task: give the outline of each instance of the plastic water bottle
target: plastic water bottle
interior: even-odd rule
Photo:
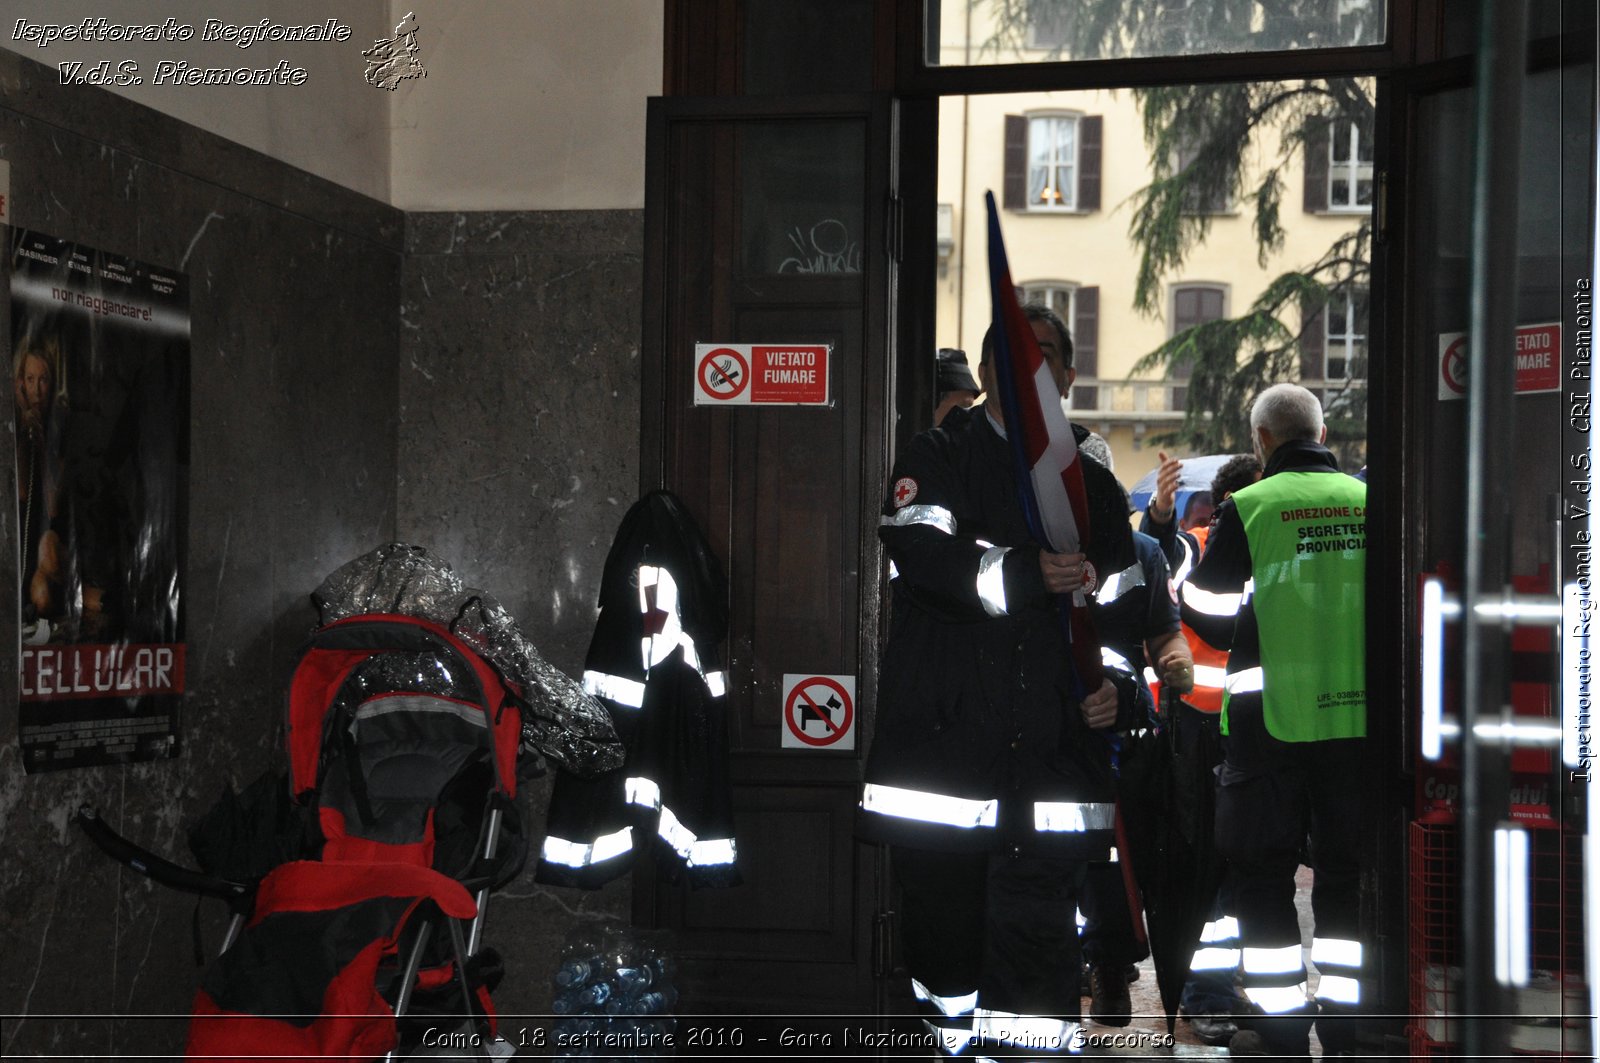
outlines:
[[[640,992],[649,987],[654,982],[654,972],[648,965],[619,967],[615,972],[612,979],[621,994],[630,995]]]
[[[660,1014],[667,1008],[666,996],[660,991],[648,991],[632,1001],[630,1010],[632,1014],[641,1015]]]
[[[554,977],[556,984],[563,987],[574,987],[584,985],[589,979],[593,971],[593,964],[588,960],[575,957],[563,961]]]

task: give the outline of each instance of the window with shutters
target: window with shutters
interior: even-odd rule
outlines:
[[[1172,335],[1177,335],[1195,326],[1223,318],[1226,311],[1227,289],[1225,285],[1209,284],[1173,285],[1170,321]],[[1178,412],[1187,408],[1187,387],[1179,384],[1172,389],[1170,408]],[[1169,375],[1179,381],[1187,380],[1193,373],[1193,365],[1186,362],[1170,364]]]
[[[1183,205],[1186,214],[1223,214],[1232,212],[1232,203],[1228,188],[1215,186],[1207,187],[1196,183],[1185,189]],[[1199,143],[1186,142],[1177,149],[1173,160],[1175,172],[1181,174],[1193,165],[1199,153]]]
[[[1031,212],[1084,213],[1100,210],[1103,116],[1056,111],[1005,116],[1003,207],[1008,210]]]
[[[1028,180],[1028,210],[1076,210],[1078,168],[1078,117],[1074,115],[1037,115],[1029,117]]]
[[[1069,282],[1051,281],[1029,281],[1017,285],[1017,295],[1023,305],[1035,304],[1045,306],[1057,313],[1068,326],[1072,328],[1074,298],[1077,286]],[[1077,337],[1074,335],[1074,347],[1076,351]]]
[[[1328,210],[1369,210],[1372,202],[1373,176],[1373,137],[1362,129],[1358,122],[1336,123],[1330,130],[1328,189]]]
[[[1094,410],[1098,408],[1100,392],[1098,385],[1098,287],[1075,284],[1067,281],[1037,280],[1020,283],[1016,289],[1021,303],[1043,305],[1056,312],[1068,327],[1073,343],[1075,380],[1069,396],[1069,407],[1074,410]]]
[[[1354,121],[1334,120],[1308,130],[1306,139],[1305,196],[1304,208],[1308,212],[1366,212],[1371,209],[1374,183],[1373,134],[1368,124]]]
[[[1352,288],[1331,294],[1325,311],[1324,379],[1330,382],[1364,379],[1366,375],[1366,353],[1369,313],[1369,294],[1367,288]]]
[[[1073,12],[1066,4],[1030,3],[1026,10],[1027,26],[1027,48],[1034,50],[1060,51],[1068,42],[1072,24],[1071,19]]]
[[[1352,389],[1364,387],[1367,373],[1367,347],[1370,294],[1365,286],[1332,291],[1324,305],[1304,309],[1300,343],[1300,381],[1322,399],[1330,413],[1352,398]]]

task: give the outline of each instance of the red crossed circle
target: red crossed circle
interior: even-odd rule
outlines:
[[[785,705],[785,722],[791,734],[808,745],[819,747],[829,746],[842,739],[849,731],[853,721],[854,708],[852,699],[841,683],[827,677],[817,676],[802,680],[792,688]],[[827,711],[821,708],[814,699],[806,695],[807,688],[815,685],[826,687],[837,694],[844,707],[843,720],[835,725]],[[802,719],[796,710],[805,705],[814,711],[816,717],[822,719],[830,729],[829,733],[821,737],[813,737],[805,732]]]
[[[724,401],[730,400],[742,394],[749,384],[750,374],[748,364],[744,356],[732,348],[723,347],[710,350],[702,359],[698,369],[699,377],[703,390],[713,398]],[[736,364],[728,365],[730,359]]]

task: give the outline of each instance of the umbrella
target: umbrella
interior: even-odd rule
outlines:
[[[1217,454],[1182,459],[1175,505],[1176,511],[1180,516],[1184,513],[1189,497],[1197,492],[1209,491],[1217,470],[1235,455],[1229,454]],[[1147,507],[1155,490],[1159,467],[1150,471],[1137,482],[1130,493],[1130,500],[1135,510],[1142,511]]]
[[[1171,695],[1163,691],[1163,729],[1132,734],[1123,741],[1118,797],[1128,836],[1134,871],[1141,888],[1149,947],[1169,1034],[1174,1030],[1178,1006],[1198,937],[1209,915],[1221,877],[1221,863],[1210,840],[1214,803],[1211,787],[1214,750],[1179,748]]]

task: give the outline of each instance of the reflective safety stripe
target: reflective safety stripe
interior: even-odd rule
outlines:
[[[1311,955],[1312,962],[1319,965],[1326,964],[1359,969],[1363,962],[1363,951],[1361,942],[1349,939],[1327,938],[1313,937]]]
[[[584,671],[582,685],[584,691],[592,696],[605,698],[625,707],[636,708],[642,707],[646,688],[643,683],[628,678],[595,671]]]
[[[1193,567],[1196,561],[1195,554],[1187,538],[1180,535],[1177,540],[1181,550],[1182,557],[1172,574],[1172,579],[1175,585],[1182,584]]]
[[[1245,986],[1246,997],[1269,1015],[1283,1014],[1305,1008],[1307,1003],[1305,982],[1296,986],[1264,988]]]
[[[661,804],[661,791],[658,783],[646,777],[627,777],[624,782],[625,802],[651,809],[659,808]]]
[[[882,517],[880,523],[886,526],[900,526],[927,525],[953,536],[956,532],[956,521],[951,511],[943,507],[928,505],[908,506],[896,511],[893,515]]]
[[[947,1055],[958,1055],[971,1045],[971,1034],[969,1029],[954,1030],[942,1027],[924,1019],[923,1024],[928,1033],[934,1038],[937,1046]]]
[[[1354,1006],[1361,1003],[1360,985],[1357,979],[1345,976],[1324,974],[1320,977],[1315,995],[1318,1000]]]
[[[397,714],[438,714],[452,716],[471,726],[487,730],[488,724],[484,710],[477,706],[463,703],[434,694],[379,694],[362,703],[352,716],[347,729],[354,736],[361,722]]]
[[[629,851],[632,847],[632,827],[626,827],[616,832],[599,837],[593,843],[585,844],[550,836],[545,838],[541,848],[541,858],[547,862],[574,868],[582,868],[606,861]]]
[[[1215,689],[1223,688],[1226,678],[1226,668],[1196,663],[1193,672],[1194,683],[1196,687],[1209,687]]]
[[[973,800],[870,783],[863,785],[861,808],[865,811],[900,818],[964,828],[996,826],[998,819],[998,799]]]
[[[678,604],[679,596],[673,576],[668,570],[653,565],[640,565],[637,572],[641,613],[647,616],[665,614],[660,631],[644,637],[641,642],[642,665],[647,675],[651,668],[666,661],[675,649],[682,648],[684,662],[700,674],[712,698],[726,696],[726,680],[723,672],[706,672],[699,658],[693,639],[684,629]],[[638,683],[637,700],[613,699],[633,707],[642,707],[644,684]],[[648,592],[653,588],[655,593],[653,606]],[[610,676],[605,679],[627,682],[620,677]],[[586,689],[590,672],[585,674]]]
[[[664,662],[685,638],[678,607],[676,583],[669,571],[653,565],[642,565],[637,569],[640,610],[645,615],[664,614],[659,632],[642,637],[641,650],[642,660],[645,670]],[[654,590],[653,600],[649,593]]]
[[[1217,920],[1207,922],[1203,928],[1200,940],[1206,943],[1212,943],[1233,940],[1239,938],[1240,928],[1237,918],[1232,916],[1225,916]]]
[[[1102,646],[1101,651],[1102,665],[1130,674],[1136,674],[1136,670],[1130,661],[1124,656],[1115,650],[1109,647]]]
[[[1224,684],[1224,689],[1231,695],[1258,693],[1263,690],[1264,674],[1262,668],[1258,666],[1227,675]]]
[[[658,826],[658,834],[682,857],[687,858],[697,840],[693,832],[686,828],[671,810],[663,806],[660,811]]]
[[[693,845],[687,861],[690,867],[699,867],[733,865],[736,861],[736,841],[730,837],[722,839],[698,839]]]
[[[1205,590],[1191,583],[1185,582],[1181,588],[1183,602],[1197,611],[1211,616],[1224,617],[1237,616],[1244,596],[1239,593],[1218,593]]]
[[[942,997],[930,991],[919,981],[913,978],[911,982],[913,994],[917,1000],[926,1001],[932,1004],[948,1017],[958,1017],[970,1014],[976,1006],[978,995],[976,991],[958,997]]]
[[[689,867],[732,865],[736,858],[736,845],[734,839],[700,839],[681,822],[669,807],[661,806],[658,829],[659,834],[685,861]]]
[[[627,803],[654,810],[659,809],[660,816],[658,830],[662,837],[692,866],[731,864],[735,861],[735,842],[731,839],[700,839],[680,822],[671,809],[663,805],[659,783],[646,777],[629,777],[624,780],[625,799]]]
[[[1247,975],[1274,975],[1304,971],[1304,966],[1300,944],[1276,948],[1244,947],[1243,952],[1243,968]]]
[[[1115,804],[1110,803],[1034,802],[1034,825],[1036,831],[1073,833],[1095,830],[1111,830],[1114,826]]]
[[[987,614],[996,617],[1008,615],[1004,584],[1003,563],[1005,555],[1010,551],[1010,547],[991,547],[984,552],[979,561],[977,577],[977,594]]]
[[[683,658],[685,663],[701,675],[703,680],[705,676],[705,669],[700,661],[692,639],[685,633],[679,641],[683,651]]]
[[[1232,970],[1238,967],[1240,960],[1240,949],[1212,946],[1204,946],[1194,952],[1190,967],[1191,971],[1209,971]]]
[[[1128,592],[1146,585],[1143,565],[1137,562],[1124,570],[1114,573],[1102,580],[1095,594],[1095,601],[1101,605],[1109,605]]]
[[[974,1037],[981,1042],[1011,1044],[1038,1051],[1053,1052],[1077,1052],[1082,1046],[1084,1038],[1080,1025],[1075,1022],[1038,1016],[1013,1014],[978,1008],[973,1026]]]
[[[1146,683],[1153,686],[1159,682],[1160,678],[1152,667],[1146,666],[1142,672],[1142,677]]]

